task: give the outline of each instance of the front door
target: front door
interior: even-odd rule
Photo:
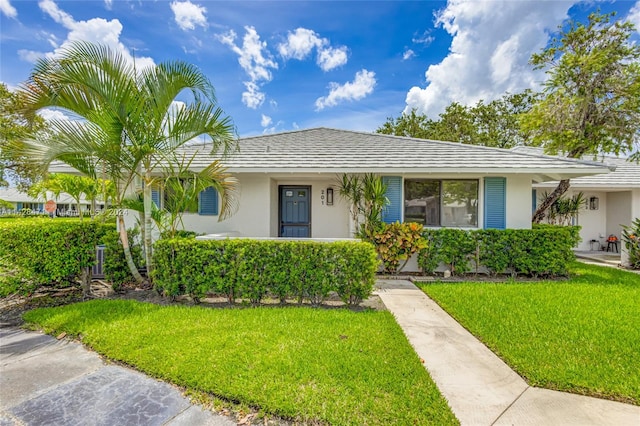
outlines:
[[[304,238],[310,237],[310,198],[311,186],[280,186],[279,196],[280,200],[280,224],[279,237]]]

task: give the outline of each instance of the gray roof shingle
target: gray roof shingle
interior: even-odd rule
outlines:
[[[571,186],[575,188],[613,188],[617,189],[634,188],[640,188],[640,164],[629,161],[625,158],[610,156],[601,156],[601,162],[616,169],[610,173],[588,176],[576,177],[571,180]],[[524,147],[516,147],[514,151],[526,153],[538,154],[542,152],[542,148]],[[543,186],[552,186],[557,184],[557,182],[546,182]],[[564,157],[555,157],[559,159]]]
[[[609,172],[610,168],[600,163],[590,162],[517,152],[509,150],[479,146],[370,133],[321,128],[315,128],[267,135],[240,138],[237,151],[222,161],[230,172],[321,172],[432,173],[528,173],[540,175],[546,181],[557,174],[580,175]],[[204,167],[221,156],[210,153],[211,144],[195,144],[184,148],[186,155],[197,154],[192,166],[197,169]]]

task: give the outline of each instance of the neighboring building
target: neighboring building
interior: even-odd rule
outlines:
[[[76,201],[69,194],[62,193],[56,198],[52,193],[50,197],[46,198],[42,196],[35,198],[14,188],[0,188],[0,199],[8,202],[14,206],[11,209],[0,207],[0,214],[7,214],[24,213],[28,211],[32,214],[48,214],[44,209],[45,202],[53,199],[56,203],[56,216],[78,216]],[[80,199],[83,212],[88,212],[91,207],[90,202],[83,198]],[[98,208],[102,208],[99,203]]]
[[[629,225],[634,218],[640,217],[640,164],[630,162],[623,158],[608,156],[602,156],[602,162],[610,166],[615,167],[615,171],[608,174],[578,177],[571,179],[571,186],[566,195],[570,197],[579,192],[583,192],[586,202],[584,209],[579,212],[576,224],[582,226],[581,233],[582,241],[578,247],[579,250],[597,250],[607,246],[607,238],[611,235],[615,235],[620,241],[622,233],[622,225]],[[533,185],[533,210],[540,201],[544,192],[550,193],[559,182],[551,181],[549,182],[538,182]],[[516,152],[541,152],[541,150],[533,148],[516,148]],[[617,247],[621,249],[621,241]],[[623,254],[623,264],[625,259]]]
[[[536,155],[495,148],[324,128],[316,128],[239,139],[239,150],[223,160],[229,172],[238,180],[239,208],[231,218],[218,222],[219,198],[214,189],[201,193],[197,212],[185,214],[183,220],[186,229],[208,234],[214,233],[252,237],[281,237],[345,238],[354,235],[348,205],[338,194],[339,175],[373,173],[382,176],[388,187],[387,195],[391,203],[384,211],[384,221],[416,221],[430,227],[491,228],[531,228],[531,197],[532,185],[560,179],[608,173],[614,168],[598,163]],[[200,144],[184,147],[185,154],[197,156],[191,165],[195,170],[201,169],[220,158],[220,154],[211,154],[211,145]],[[154,190],[154,202],[162,204],[162,194]],[[128,215],[131,226],[136,215]]]

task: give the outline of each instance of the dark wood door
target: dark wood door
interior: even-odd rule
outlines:
[[[308,186],[280,186],[280,231],[279,236],[283,237],[298,238],[305,238],[310,237],[310,196],[311,188]]]

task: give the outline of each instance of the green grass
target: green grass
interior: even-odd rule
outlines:
[[[640,405],[640,275],[605,267],[576,264],[572,266],[572,278],[564,281],[489,283],[442,283],[422,285],[422,289],[449,313],[497,354],[532,385],[618,400]]]
[[[167,380],[195,392],[205,392],[242,404],[246,404],[271,414],[303,421],[319,421],[338,425],[457,424],[457,421],[390,313],[377,311],[356,312],[340,309],[330,310],[299,307],[283,308],[223,309],[177,306],[160,306],[132,301],[96,300],[62,307],[36,310],[25,313],[24,319],[54,334],[62,332],[82,336],[83,342],[108,357],[131,365],[153,376]]]

